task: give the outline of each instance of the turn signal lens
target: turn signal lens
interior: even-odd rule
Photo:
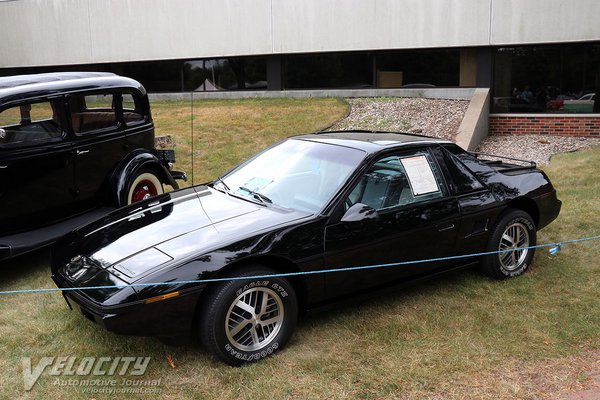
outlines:
[[[144,300],[145,304],[147,304],[155,302],[160,301],[179,296],[179,291],[177,291],[175,292],[170,293],[163,295],[154,297]]]

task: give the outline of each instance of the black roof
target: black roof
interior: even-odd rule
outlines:
[[[294,137],[293,139],[307,140],[338,145],[357,149],[372,153],[378,152],[386,148],[414,144],[437,143],[453,143],[448,140],[409,133],[402,133],[358,130],[350,130],[346,131],[338,131],[308,134]]]
[[[34,74],[0,77],[0,103],[27,98],[41,97],[62,92],[74,91],[88,89],[98,89],[110,87],[126,87],[138,89],[145,94],[145,90],[141,84],[135,80],[110,73],[98,72],[59,72],[55,73]]]

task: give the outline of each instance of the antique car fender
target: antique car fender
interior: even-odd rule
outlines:
[[[161,162],[157,156],[146,150],[140,149],[131,152],[123,161],[112,173],[108,182],[108,188],[113,189],[106,192],[110,195],[107,200],[110,205],[123,206],[127,204],[127,198],[129,187],[135,178],[137,171],[144,169],[151,170],[160,179],[163,184],[167,184],[171,186],[175,189],[179,189],[179,186],[166,167]]]

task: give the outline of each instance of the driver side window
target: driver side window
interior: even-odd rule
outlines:
[[[401,155],[387,156],[375,162],[366,172],[359,181],[346,200],[347,207],[357,203],[365,204],[378,211],[384,209],[407,205],[441,197],[443,196],[442,187],[439,173],[428,153],[418,152],[408,155]]]
[[[59,140],[63,137],[63,130],[60,116],[62,104],[60,98],[47,101],[39,102],[31,102],[25,103],[0,111],[0,147],[9,146],[16,146],[21,147],[38,145]]]

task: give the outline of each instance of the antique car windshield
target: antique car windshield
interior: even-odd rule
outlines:
[[[216,187],[221,186],[235,196],[242,196],[259,203],[272,203],[282,207],[314,213],[320,211],[366,155],[363,151],[346,147],[312,141],[290,139],[262,153],[215,182]]]

